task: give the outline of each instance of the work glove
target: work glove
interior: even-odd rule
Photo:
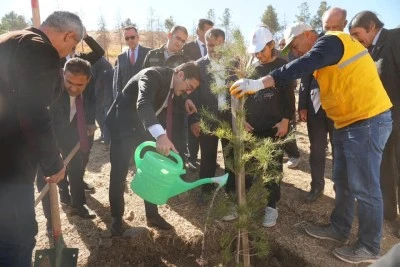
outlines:
[[[230,93],[231,95],[237,97],[235,98],[240,98],[246,94],[254,94],[258,91],[262,89],[264,89],[264,85],[262,81],[262,80],[241,79],[237,81],[230,87]]]

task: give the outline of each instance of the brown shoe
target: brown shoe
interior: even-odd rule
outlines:
[[[174,228],[171,224],[170,224],[163,218],[158,214],[154,216],[146,216],[147,221],[147,225],[148,227],[157,228],[161,230],[170,230]]]

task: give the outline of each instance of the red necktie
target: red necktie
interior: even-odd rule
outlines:
[[[172,99],[174,92],[171,88],[168,96],[167,109],[167,118],[166,128],[167,136],[172,142],[172,136],[173,118],[173,97]]]
[[[84,107],[83,102],[82,95],[78,95],[75,100],[76,107],[76,111],[77,127],[80,145],[80,150],[85,153],[88,153],[90,149],[87,134],[87,128],[85,116],[84,111]]]
[[[130,50],[130,61],[133,66],[135,63],[135,55],[134,50]]]

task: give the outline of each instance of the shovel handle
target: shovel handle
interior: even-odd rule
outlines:
[[[59,203],[57,185],[54,183],[49,183],[50,204],[51,214],[52,223],[52,227],[54,239],[56,241],[58,241],[58,239],[61,235],[61,225],[60,214]]]
[[[78,141],[74,148],[73,148],[64,160],[63,162],[65,167],[66,166],[67,166],[71,160],[75,155],[80,148],[80,142]],[[40,192],[40,193],[36,199],[35,200],[35,207],[38,205],[49,190],[49,183],[46,183],[46,184]]]

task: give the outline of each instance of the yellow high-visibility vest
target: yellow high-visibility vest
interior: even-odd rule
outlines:
[[[373,60],[366,49],[356,40],[345,32],[326,32],[326,35],[335,35],[341,40],[344,46],[344,53],[340,61],[334,65],[325,67],[314,72],[314,76],[318,82],[320,90],[321,105],[326,112],[327,116],[333,120],[336,129],[342,128],[360,120],[367,119],[379,114],[389,109],[392,104],[382,84]]]

